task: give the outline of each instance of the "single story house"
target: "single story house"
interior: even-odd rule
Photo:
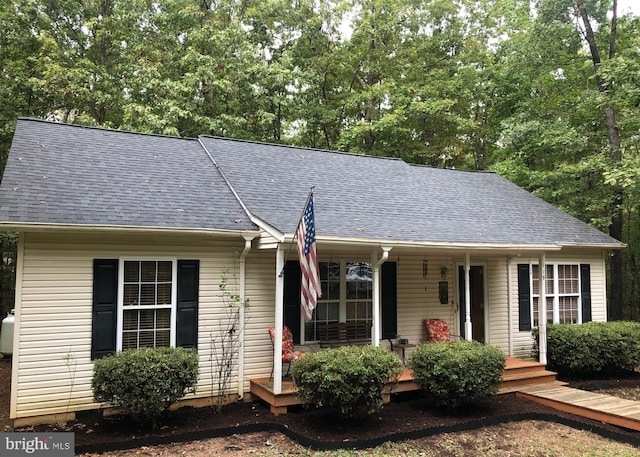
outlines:
[[[220,286],[243,300],[244,324],[240,330],[234,388],[239,399],[247,395],[251,378],[268,376],[274,370],[274,390],[279,390],[282,370],[279,341],[272,345],[267,329],[274,325],[279,336],[284,324],[291,328],[298,349],[317,350],[321,325],[331,322],[359,322],[363,337],[378,345],[401,338],[417,344],[425,339],[423,319],[446,319],[453,334],[495,345],[512,357],[531,357],[531,328],[538,325],[538,304],[546,305],[547,322],[606,321],[605,256],[623,244],[552,206],[496,174],[432,168],[407,164],[402,160],[203,136],[189,139],[63,124],[19,118],[0,191],[0,229],[19,232],[10,417],[18,424],[52,421],[100,406],[92,400],[91,382],[94,359],[122,350],[146,345],[197,347],[201,363],[201,374],[194,400],[217,394],[208,374],[214,349],[211,339],[224,317],[225,299]],[[300,314],[300,274],[293,237],[311,187],[314,195],[317,248],[323,293],[311,321],[305,323]],[[547,281],[538,281],[541,263]]]

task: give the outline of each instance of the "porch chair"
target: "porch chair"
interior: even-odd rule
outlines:
[[[448,325],[446,321],[442,319],[425,319],[424,323],[427,334],[427,341],[431,343],[436,342],[446,342],[451,340],[451,336]]]
[[[289,328],[285,325],[282,332],[282,364],[289,364],[285,376],[289,375],[292,361],[298,361],[304,352],[302,351],[295,351],[294,346],[293,335]],[[275,344],[275,327],[270,327],[268,330],[273,347]],[[272,364],[272,372],[271,370],[270,380],[273,379],[274,366]]]

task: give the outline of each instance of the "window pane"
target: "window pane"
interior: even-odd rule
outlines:
[[[171,284],[170,283],[166,284],[158,284],[157,289],[157,305],[166,305],[171,304]]]
[[[154,322],[155,318],[155,311],[151,309],[145,310],[140,310],[140,329],[153,329],[155,324]]]
[[[135,261],[125,261],[124,264],[124,282],[139,282],[139,262]]]
[[[166,330],[167,331],[158,331],[156,335],[156,347],[166,347],[170,346],[170,331]]]
[[[578,297],[574,296],[567,296],[563,297],[559,297],[559,322],[562,324],[567,324],[569,323],[573,324],[578,322]]]
[[[123,334],[123,338],[122,349],[124,350],[129,349],[133,349],[137,348],[137,332],[126,332],[124,333]]]
[[[329,321],[338,321],[339,319],[339,304],[337,303],[331,303],[329,304],[328,305],[328,315],[327,317]]]
[[[136,284],[125,284],[124,286],[123,299],[123,303],[125,306],[130,305],[128,306],[139,305],[139,286],[136,282]]]
[[[171,325],[171,309],[158,309],[156,312],[156,329],[170,329]]]
[[[579,272],[578,265],[558,265],[558,272],[559,294],[579,294]]]
[[[155,305],[155,284],[141,284],[140,289],[141,287],[140,298],[140,305]]]
[[[156,282],[156,261],[145,261],[141,263],[141,282]]]
[[[154,347],[155,341],[155,333],[152,331],[145,331],[139,333],[139,347]]]
[[[138,310],[125,310],[123,314],[123,330],[138,330]]]
[[[356,310],[355,303],[353,302],[348,302],[346,306],[346,319],[349,320],[355,320],[356,316]]]
[[[158,266],[157,281],[160,282],[168,282],[172,280],[172,262],[168,261],[162,261],[158,262]]]

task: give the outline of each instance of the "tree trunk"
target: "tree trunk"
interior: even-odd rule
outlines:
[[[618,250],[614,250],[610,259],[610,279],[608,320],[623,320],[623,270],[622,253]],[[602,78],[600,74],[601,59],[600,54],[584,1],[581,1],[578,6],[580,16],[584,25],[584,36],[589,46],[595,71],[598,90],[609,100],[611,89]],[[610,159],[613,165],[621,163],[621,141],[614,107],[606,103],[604,110],[608,141]],[[621,187],[615,186],[612,192],[611,217],[609,228],[609,235],[621,241],[623,232],[623,214],[622,210],[623,198],[623,192]],[[617,25],[617,0],[614,0],[609,45],[609,59],[615,58]]]

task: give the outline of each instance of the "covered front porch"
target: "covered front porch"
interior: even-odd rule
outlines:
[[[507,356],[499,394],[515,392],[522,386],[535,384],[552,383],[556,381],[556,373],[547,371],[545,365],[534,361],[525,360]],[[250,380],[250,391],[253,398],[257,397],[268,403],[273,414],[278,415],[287,413],[288,407],[301,404],[297,394],[297,389],[290,377],[283,378],[281,382],[281,389],[279,393],[275,393],[273,379],[268,378],[256,378]],[[419,389],[414,380],[411,369],[405,369],[399,378],[398,386],[392,393],[414,391]]]

